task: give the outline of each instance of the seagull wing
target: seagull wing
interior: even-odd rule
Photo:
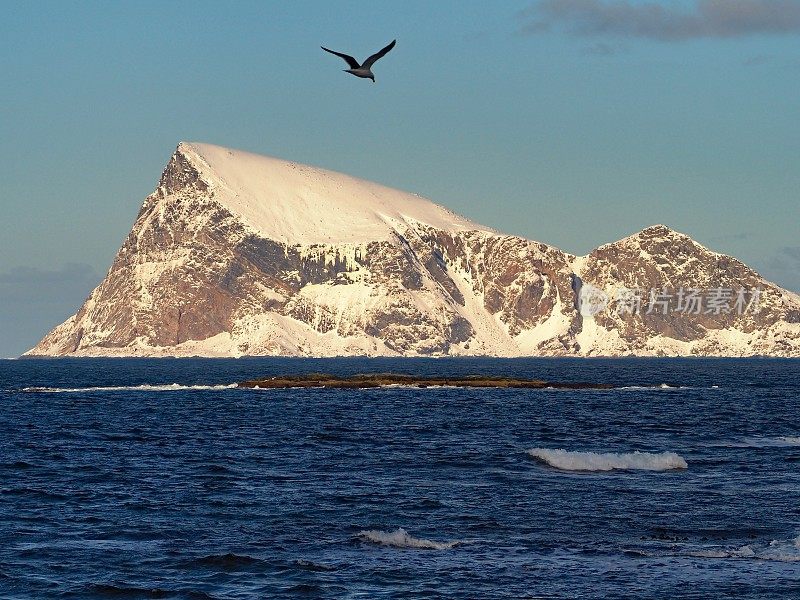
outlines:
[[[396,45],[396,40],[393,40],[392,42],[382,49],[376,53],[372,55],[365,60],[363,64],[363,68],[369,69],[375,62],[387,54]]]
[[[340,57],[344,59],[352,69],[357,69],[361,67],[357,60],[351,56],[328,49],[324,47],[320,47],[325,51]]]

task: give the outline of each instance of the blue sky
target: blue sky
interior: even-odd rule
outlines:
[[[480,222],[580,254],[656,223],[664,223],[717,250],[733,254],[780,284],[800,291],[800,43],[800,0],[706,0],[670,2],[566,0],[488,2],[473,0],[374,2],[1,2],[0,59],[2,118],[0,122],[0,193],[6,218],[0,221],[0,355],[18,355],[74,310],[103,275],[178,141],[204,141],[319,165],[422,194]],[[397,48],[375,66],[377,84],[343,74],[344,62],[318,49],[322,45],[364,57],[397,37]]]

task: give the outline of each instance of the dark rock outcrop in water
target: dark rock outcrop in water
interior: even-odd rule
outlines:
[[[404,386],[421,388],[446,386],[451,387],[477,388],[580,389],[613,389],[613,385],[609,384],[574,382],[550,382],[542,380],[477,375],[462,377],[425,377],[402,374],[384,373],[386,374],[368,374],[343,377],[327,374],[319,374],[276,376],[262,379],[249,380],[238,384],[239,387],[267,389],[286,388],[333,388],[356,389],[376,388],[392,386]]]
[[[105,278],[75,315],[49,333],[29,354],[53,356],[225,356],[258,355],[309,356],[382,355],[421,356],[460,355],[514,356],[629,355],[800,356],[800,297],[770,283],[736,259],[710,251],[686,236],[659,225],[578,258],[548,245],[492,231],[417,196],[320,169],[208,145],[181,143],[168,163],[155,192],[146,198],[136,221]],[[626,311],[623,300],[635,292],[640,304]],[[686,299],[689,293],[702,296],[700,308]]]

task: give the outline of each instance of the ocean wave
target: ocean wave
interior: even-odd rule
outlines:
[[[733,549],[716,548],[690,552],[689,556],[700,558],[737,559],[750,559],[783,562],[800,562],[800,535],[791,541],[772,540],[768,545],[749,544]]]
[[[535,448],[528,450],[528,454],[533,458],[543,462],[557,469],[568,471],[589,471],[634,470],[663,471],[689,468],[687,462],[679,455],[673,452],[653,453],[636,452],[630,453],[602,453],[571,451],[560,449]]]
[[[358,537],[364,541],[399,548],[443,550],[452,548],[461,543],[460,541],[442,542],[412,537],[404,528],[400,528],[391,532],[376,530],[359,531]]]
[[[679,390],[698,389],[692,386],[683,386],[671,385],[666,383],[662,383],[657,385],[638,385],[622,386],[616,389],[625,391],[642,390]],[[719,386],[714,385],[704,389],[718,389]]]
[[[238,384],[213,385],[185,385],[174,383],[170,384],[155,385],[147,384],[131,386],[107,386],[85,387],[66,388],[54,387],[27,387],[22,389],[23,392],[34,393],[70,393],[107,392],[130,391],[160,391],[201,390],[219,390],[234,389],[238,387]]]
[[[321,563],[317,563],[313,561],[304,559],[298,559],[294,561],[294,566],[303,571],[318,572],[329,572],[336,571],[338,567]]]
[[[744,441],[744,445],[751,447],[763,448],[776,447],[785,447],[800,446],[800,436],[777,436],[779,437],[765,438],[746,438]]]
[[[243,555],[232,553],[227,553],[223,554],[216,554],[199,557],[184,562],[182,566],[192,568],[210,568],[225,571],[235,571],[270,566],[267,561],[247,555]]]
[[[108,598],[166,598],[177,597],[200,600],[215,598],[202,591],[190,589],[186,590],[159,588],[140,587],[133,585],[117,585],[105,583],[92,583],[83,587],[81,596],[88,595],[89,597]]]

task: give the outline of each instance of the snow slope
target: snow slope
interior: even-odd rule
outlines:
[[[218,182],[216,200],[239,216],[264,237],[293,244],[338,243],[352,243],[390,239],[396,230],[420,223],[446,231],[491,230],[456,214],[422,197],[328,170],[208,144],[182,142],[178,147],[210,181]]]

